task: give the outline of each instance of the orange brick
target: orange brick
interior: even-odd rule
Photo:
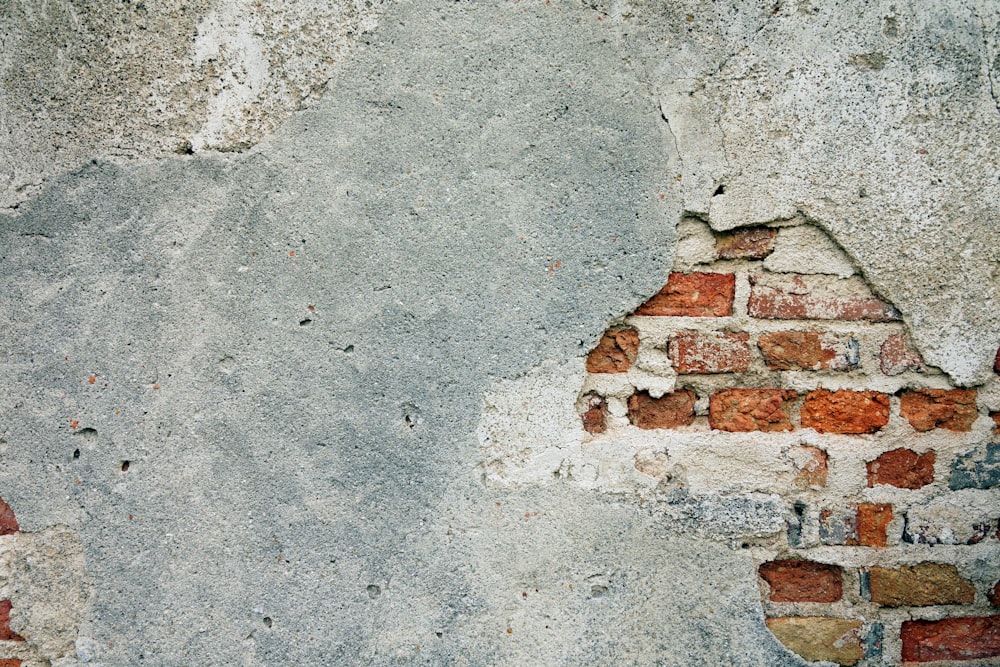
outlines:
[[[867,462],[868,487],[873,487],[877,484],[881,484],[910,489],[918,489],[933,482],[934,476],[935,452],[931,451],[919,455],[911,450],[903,448],[898,448],[884,453],[874,460]]]
[[[858,366],[859,361],[857,341],[849,336],[839,336],[806,331],[783,331],[762,334],[758,340],[758,344],[769,370],[849,370]]]
[[[842,571],[838,566],[803,560],[785,560],[763,563],[759,569],[760,576],[768,583],[770,590],[769,599],[774,602],[819,602],[830,603],[840,600],[843,592]]]
[[[968,660],[1000,656],[1000,616],[995,615],[984,617],[948,618],[935,621],[904,621],[901,628],[902,650],[903,661],[924,662],[951,660]]]
[[[586,362],[586,370],[591,373],[617,373],[626,372],[637,355],[639,344],[638,332],[633,328],[609,330],[604,334],[596,347],[588,356]]]
[[[778,229],[763,227],[752,227],[716,234],[716,254],[719,259],[762,259],[768,256],[773,250],[774,241],[778,233]]]
[[[635,311],[634,315],[665,316],[719,317],[731,315],[735,290],[735,275],[724,273],[693,273],[687,274],[674,272],[670,274],[668,282],[660,291]]]
[[[693,391],[685,389],[666,394],[660,398],[653,398],[646,392],[638,392],[630,396],[628,403],[628,415],[631,423],[642,429],[669,429],[692,424],[694,420],[696,396]]]
[[[894,376],[909,370],[923,370],[923,361],[919,354],[908,345],[904,334],[895,334],[888,337],[882,344],[880,348],[880,368],[884,375]]]
[[[581,416],[584,429],[588,432],[594,434],[604,433],[607,428],[606,417],[607,419],[607,407],[604,398],[594,394],[587,396],[587,408]]]
[[[680,374],[705,374],[743,372],[748,369],[750,362],[750,353],[748,345],[749,335],[745,333],[731,333],[721,332],[703,333],[685,330],[669,341],[668,351],[675,371]]]
[[[0,535],[7,535],[19,531],[19,525],[14,513],[8,504],[2,499],[0,499]]]
[[[959,432],[969,432],[978,414],[976,403],[977,391],[972,389],[956,389],[952,390],[934,389],[922,389],[906,392],[901,395],[900,415],[905,416],[916,431],[923,432],[938,428]]]
[[[709,419],[712,429],[734,432],[765,431],[765,432],[788,431],[794,429],[790,419],[793,401],[798,397],[795,391],[781,389],[728,389],[717,392],[710,397]]]
[[[857,535],[856,540],[847,540],[848,545],[854,544],[862,546],[886,547],[888,541],[887,528],[893,518],[892,506],[885,504],[866,504],[857,505],[856,524]]]
[[[803,428],[812,428],[821,433],[860,434],[874,433],[886,425],[889,419],[889,396],[880,392],[839,390],[840,391],[816,390],[808,393],[801,411]]]

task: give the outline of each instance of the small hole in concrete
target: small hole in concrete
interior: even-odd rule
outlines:
[[[602,585],[593,585],[591,588],[591,593],[592,597],[602,597],[607,594],[608,588]]]
[[[126,460],[121,462],[121,471],[126,473],[129,469],[130,465],[130,461]]]
[[[75,449],[73,453],[73,459],[79,459],[81,455],[81,453],[79,449]]]
[[[307,318],[302,320],[299,323],[300,326],[307,326],[311,325],[312,321],[311,319]]]
[[[716,196],[725,194],[725,186],[721,184],[716,188],[712,196]]]
[[[381,593],[380,587],[376,585],[368,585],[366,589],[369,597],[372,599],[379,597]]]
[[[273,623],[272,619],[269,617],[265,616],[263,619],[263,624],[268,628],[272,627]]]

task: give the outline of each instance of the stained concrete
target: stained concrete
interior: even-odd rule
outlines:
[[[476,432],[485,391],[496,381],[586,354],[605,326],[658,290],[671,264],[675,225],[685,210],[707,218],[716,229],[800,213],[829,230],[877,289],[911,315],[914,335],[928,359],[964,382],[983,376],[995,348],[996,110],[990,91],[998,23],[988,6],[954,3],[897,12],[894,42],[884,32],[889,8],[881,4],[691,5],[398,2],[318,82],[323,99],[269,136],[279,121],[186,148],[187,131],[126,155],[82,139],[67,159],[50,159],[51,127],[3,122],[11,164],[21,171],[0,232],[4,368],[0,380],[0,490],[29,534],[64,525],[79,535],[91,592],[72,655],[59,664],[557,664],[800,665],[764,628],[757,584],[737,526],[758,508],[744,499],[667,497],[653,510],[623,498],[570,488],[506,490],[485,486]],[[8,67],[1,103],[24,114],[33,107]],[[118,123],[105,104],[81,119],[97,135]],[[179,36],[211,15],[207,4],[193,20],[164,19]],[[791,73],[801,83],[779,95],[766,89]],[[211,115],[200,106],[182,120],[203,129]],[[212,25],[241,28],[232,5]],[[33,600],[13,592],[15,610]],[[901,78],[885,95],[868,92]]]

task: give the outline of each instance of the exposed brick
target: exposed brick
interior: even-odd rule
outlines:
[[[12,604],[10,600],[0,600],[0,641],[24,641],[22,637],[12,630],[10,626],[10,615],[12,608]]]
[[[1000,348],[998,348],[997,353],[995,359],[994,367],[994,371],[999,374],[1000,374]]]
[[[872,567],[869,573],[869,582],[872,601],[883,606],[895,607],[908,606],[923,606],[973,603],[975,598],[975,588],[972,583],[961,576],[954,565],[942,563],[921,563],[914,566],[906,566],[895,569]]]
[[[626,372],[636,357],[639,345],[639,337],[636,329],[626,328],[609,330],[604,334],[596,347],[588,356],[586,362],[586,370],[591,373],[619,373]]]
[[[767,619],[766,624],[768,628],[782,644],[806,660],[813,661],[826,660],[847,667],[854,665],[864,656],[860,638],[861,622],[851,619],[820,617],[780,617]]]
[[[991,417],[994,422],[993,435],[1000,435],[1000,412],[991,412],[989,416]]]
[[[594,434],[604,433],[607,428],[607,406],[604,398],[595,394],[591,394],[587,396],[587,408],[582,415],[583,428],[588,432]]]
[[[988,598],[991,606],[996,607],[1000,607],[1000,580],[994,584],[994,585],[988,594]]]
[[[669,341],[668,351],[675,371],[680,374],[704,374],[742,372],[746,371],[750,363],[750,353],[748,344],[749,334],[719,332],[705,333],[686,331],[680,333]]]
[[[956,490],[968,488],[987,489],[997,487],[1000,483],[1000,443],[985,443],[961,454],[955,458],[952,464],[949,486],[952,490]]]
[[[758,338],[758,344],[769,370],[849,370],[859,365],[859,344],[853,337],[802,331],[783,331],[763,334]]]
[[[838,566],[802,560],[784,560],[764,563],[759,568],[760,575],[768,584],[770,588],[769,599],[774,602],[835,602],[841,599],[843,592],[842,569]]]
[[[7,535],[19,531],[19,525],[13,511],[7,503],[2,499],[0,499],[0,535]]]
[[[754,317],[770,319],[802,319],[892,321],[900,318],[899,312],[892,306],[875,297],[860,278],[854,277],[843,279],[819,275],[757,273],[750,276],[751,289],[748,305],[748,313]]]
[[[791,448],[789,453],[798,471],[793,483],[796,488],[804,489],[809,488],[821,488],[826,485],[828,470],[828,456],[826,452],[818,447],[803,445]]]
[[[21,659],[13,658],[6,658],[4,659],[0,659],[0,667],[21,667],[22,663]]]
[[[793,430],[793,426],[790,419],[793,401],[798,397],[795,391],[780,389],[728,389],[714,393],[710,398],[709,417],[710,424],[713,429],[735,432],[764,431],[768,432]]]
[[[934,476],[935,452],[931,451],[919,455],[911,450],[903,448],[898,448],[884,453],[874,460],[867,462],[868,487],[873,487],[877,484],[881,484],[910,489],[918,489],[933,482]]]
[[[902,650],[903,661],[924,662],[943,660],[967,660],[1000,656],[1000,616],[995,615],[983,617],[948,618],[936,621],[919,620],[915,621],[904,621],[901,628]]]
[[[726,273],[693,273],[687,274],[674,272],[670,274],[668,282],[660,291],[635,311],[635,315],[664,316],[720,317],[731,315],[735,290],[735,275]]]
[[[880,367],[883,374],[891,376],[897,375],[909,370],[923,370],[923,361],[919,354],[909,346],[905,334],[895,334],[888,337],[882,344],[880,348]]]
[[[874,433],[886,425],[889,419],[889,395],[872,391],[826,390],[816,390],[808,393],[801,411],[803,428],[812,428],[821,433],[861,434]]]
[[[778,230],[773,228],[763,227],[751,227],[724,232],[716,235],[716,254],[719,259],[762,259],[766,257],[773,251],[774,243]]]
[[[632,424],[643,429],[668,429],[691,424],[694,420],[696,396],[693,391],[685,389],[666,394],[660,398],[653,398],[646,392],[638,392],[630,396],[628,403],[628,415]]]
[[[860,546],[887,547],[887,528],[893,518],[892,505],[864,503],[857,506],[856,524],[857,534],[856,542],[846,541],[850,545],[855,544]]]
[[[922,389],[902,393],[900,414],[906,417],[915,430],[922,432],[938,428],[961,432],[970,432],[973,423],[978,416],[976,401],[977,391],[972,389]]]

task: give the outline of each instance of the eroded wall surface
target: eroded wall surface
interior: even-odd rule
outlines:
[[[125,664],[804,664],[788,637],[819,626],[773,619],[821,618],[837,661],[895,664],[907,605],[882,605],[859,587],[876,566],[897,577],[928,561],[972,587],[974,616],[990,619],[988,589],[996,578],[996,535],[984,533],[963,561],[972,533],[906,542],[899,513],[885,525],[885,544],[820,538],[821,500],[834,493],[849,533],[861,504],[915,506],[961,491],[995,531],[991,413],[997,344],[997,47],[1000,18],[994,3],[684,3],[600,2],[88,3],[4,4],[0,69],[0,227],[3,372],[0,376],[0,493],[11,513],[0,512],[0,657],[26,665]],[[595,379],[584,360],[676,274],[728,273],[714,246],[716,235],[743,228],[777,230],[759,280],[801,302],[810,292],[863,297],[884,323],[787,327],[816,337],[818,374],[769,383],[760,338],[784,326],[658,325],[636,331],[637,367]],[[874,432],[827,435],[801,417],[806,394],[823,389],[868,391],[886,396],[888,421]],[[785,390],[791,432],[766,428],[734,435],[707,420],[715,390]],[[973,392],[973,426],[909,443],[901,396],[924,389]],[[632,393],[658,399],[691,389],[691,425],[642,428],[628,418]],[[753,366],[753,378],[724,366],[681,367],[672,327],[705,336]],[[938,463],[913,462],[920,488],[867,483],[854,469],[900,447]],[[793,559],[806,576],[807,599],[775,600],[772,592]],[[883,373],[875,344],[897,335],[899,373]],[[786,285],[789,274],[824,274],[817,285]],[[732,461],[732,436],[757,443]],[[875,651],[875,622],[890,639]],[[630,333],[609,350],[631,349]]]

